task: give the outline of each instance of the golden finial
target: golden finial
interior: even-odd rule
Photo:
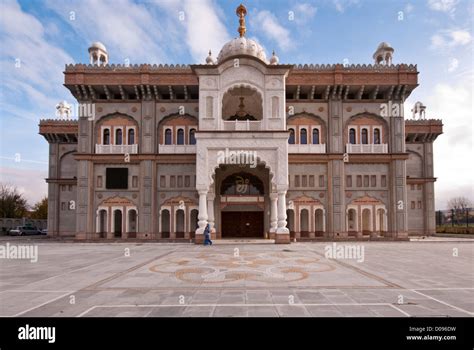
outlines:
[[[247,11],[246,7],[242,4],[241,4],[237,7],[236,12],[236,13],[239,18],[239,26],[238,31],[240,35],[240,37],[244,37],[246,32],[245,20],[244,16],[245,17],[247,13]]]

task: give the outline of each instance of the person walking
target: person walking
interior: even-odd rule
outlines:
[[[211,232],[210,226],[211,225],[207,224],[205,229],[204,232],[204,245],[212,245],[213,243],[210,238]]]

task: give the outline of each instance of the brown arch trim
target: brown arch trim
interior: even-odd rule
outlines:
[[[95,123],[94,128],[95,137],[93,138],[95,139],[97,143],[101,143],[102,137],[100,133],[100,127],[104,125],[108,121],[112,120],[119,117],[124,118],[131,122],[136,129],[135,141],[136,139],[137,141],[137,137],[139,134],[139,124],[137,120],[133,117],[129,115],[124,113],[115,112],[103,116],[98,119]],[[111,132],[111,141],[113,137],[114,137]],[[125,130],[123,132],[125,136]]]
[[[295,114],[287,118],[287,129],[291,129],[293,125],[295,130],[295,143],[299,145],[300,137],[298,125],[299,127],[300,123],[294,123],[301,119],[306,118],[312,120],[317,123],[315,123],[308,126],[316,125],[321,126],[320,141],[321,144],[325,144],[327,137],[327,128],[326,123],[320,116],[307,112],[300,112],[302,113]],[[311,130],[307,130],[308,140],[313,136],[310,134]]]
[[[166,126],[168,122],[170,122],[174,120],[181,119],[189,121],[194,121],[197,128],[198,124],[198,118],[190,114],[185,113],[187,114],[172,113],[164,117],[159,121],[158,126],[159,128],[163,126]]]
[[[361,119],[366,118],[378,123],[382,125],[382,143],[388,143],[389,135],[389,127],[388,123],[384,118],[379,115],[372,113],[366,112],[362,112],[352,116],[345,122],[344,127],[344,143],[346,144],[349,142],[348,137],[348,126],[351,124],[357,124],[357,121]]]

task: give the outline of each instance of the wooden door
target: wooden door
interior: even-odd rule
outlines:
[[[264,238],[264,233],[263,212],[222,212],[222,238]]]

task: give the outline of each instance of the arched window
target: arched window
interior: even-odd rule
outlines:
[[[349,132],[349,143],[351,144],[355,144],[356,142],[356,133],[354,128],[351,128]]]
[[[165,134],[165,145],[171,145],[172,143],[172,134],[171,129],[166,129]]]
[[[184,145],[184,130],[182,129],[178,129],[177,136],[177,144],[180,145]]]
[[[307,144],[307,130],[305,129],[301,129],[300,132],[300,144]]]
[[[364,144],[368,144],[368,133],[366,128],[364,128],[363,127],[361,136],[362,142],[360,143]]]
[[[128,144],[131,145],[135,144],[135,130],[133,129],[129,129],[128,132]]]
[[[381,143],[380,136],[380,129],[376,128],[374,130],[374,144],[379,144]]]
[[[122,145],[122,129],[117,129],[115,135],[115,144],[118,145]]]
[[[196,144],[195,133],[196,130],[195,129],[191,129],[189,132],[189,143],[190,145],[194,145]]]
[[[295,144],[295,133],[294,129],[289,129],[290,135],[289,133],[289,138],[288,140],[289,144]]]
[[[105,145],[109,145],[110,143],[110,130],[108,129],[104,129],[103,132],[103,144]]]
[[[319,129],[315,128],[314,127],[312,134],[312,143],[314,144],[318,144],[320,143],[319,136]]]

